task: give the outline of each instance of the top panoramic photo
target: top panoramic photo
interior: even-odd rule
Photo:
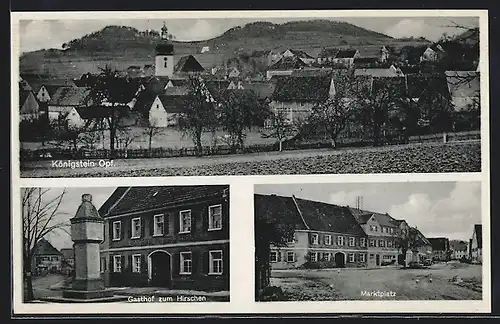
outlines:
[[[152,176],[208,176],[241,175],[410,173],[481,172],[481,130],[485,132],[487,109],[480,99],[480,88],[487,74],[487,55],[479,35],[488,32],[480,24],[480,16],[431,16],[307,17],[281,16],[277,18],[213,17],[164,17],[157,13],[151,19],[128,17],[113,20],[112,12],[105,16],[90,13],[92,20],[60,16],[56,19],[19,19],[17,23],[19,68],[14,73],[13,120],[14,124],[13,147],[18,153],[20,176],[24,178]]]

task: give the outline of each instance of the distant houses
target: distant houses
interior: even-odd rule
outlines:
[[[432,245],[432,256],[433,260],[440,261],[449,261],[451,258],[451,252],[449,239],[444,237],[441,237],[437,238],[428,238],[428,239]]]
[[[31,267],[32,272],[38,275],[48,273],[60,273],[62,269],[62,263],[63,257],[62,253],[58,250],[46,239],[42,238],[36,245],[34,248]]]
[[[475,224],[473,230],[472,236],[469,242],[470,247],[469,251],[470,255],[469,256],[472,263],[482,264],[483,254],[483,244],[482,229],[482,225],[480,224]]]

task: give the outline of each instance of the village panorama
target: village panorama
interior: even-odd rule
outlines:
[[[481,122],[479,32],[478,24],[460,24],[448,19],[456,32],[433,41],[420,37],[395,38],[344,22],[325,20],[291,21],[284,23],[257,21],[231,28],[220,36],[206,40],[193,42],[178,41],[165,21],[160,31],[150,29],[143,31],[131,27],[110,25],[100,30],[63,44],[62,48],[24,52],[20,58],[19,101],[19,156],[22,177],[141,176],[383,173],[479,172],[481,168],[480,126]]]

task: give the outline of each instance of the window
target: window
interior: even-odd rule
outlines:
[[[162,214],[158,215],[155,215],[154,218],[154,231],[153,236],[163,236],[164,234],[164,215]]]
[[[192,257],[191,252],[181,252],[180,255],[180,274],[191,274],[192,270]]]
[[[391,241],[387,241],[387,247],[392,247],[393,246],[393,242]]]
[[[311,240],[312,244],[318,244],[318,234],[312,234],[311,236]]]
[[[370,256],[369,256],[372,261],[374,258],[374,254],[370,254]]]
[[[113,272],[121,272],[122,270],[122,259],[121,255],[114,255],[113,258]]]
[[[326,261],[330,261],[331,254],[327,252],[325,253],[324,254],[324,260]]]
[[[208,230],[217,230],[222,229],[222,205],[217,205],[213,206],[209,206],[209,223]]]
[[[381,239],[380,241],[379,239],[379,247],[385,247],[385,241]]]
[[[326,235],[324,241],[325,239],[325,245],[331,245],[331,235]]]
[[[376,226],[372,225],[370,225],[370,231],[375,231],[376,230]]]
[[[102,273],[106,271],[106,257],[101,257],[100,270],[101,274]]]
[[[294,243],[295,241],[295,235],[293,232],[292,236],[287,239],[287,243]]]
[[[141,219],[139,218],[136,218],[132,219],[132,225],[131,238],[140,238],[141,236]]]
[[[191,230],[191,210],[180,211],[180,229],[179,233],[189,233]]]
[[[355,238],[353,237],[349,237],[349,246],[355,246]]]
[[[310,261],[312,262],[316,262],[317,260],[317,254],[316,252],[312,252],[310,256]]]
[[[376,243],[375,245],[375,240],[374,239],[370,239],[369,242],[369,247],[375,247]]]
[[[348,255],[349,259],[349,262],[354,262],[355,260],[355,258],[354,253],[353,255],[352,253]]]
[[[216,251],[210,251],[209,254],[210,263],[209,266],[209,274],[222,274],[223,272],[223,265],[222,252],[223,251],[220,250]]]
[[[287,262],[295,262],[295,253],[292,251],[288,251],[287,254]]]
[[[114,241],[122,239],[121,238],[121,221],[116,221],[114,222],[113,223],[113,239]]]
[[[164,68],[167,68],[167,62],[168,64],[167,58],[168,57],[164,57]]]
[[[361,262],[365,262],[365,254],[359,254],[359,261]]]
[[[338,236],[337,239],[337,245],[342,246],[344,245],[344,237],[342,236]]]
[[[278,252],[276,251],[271,251],[270,254],[270,262],[278,262]]]
[[[393,234],[394,233],[394,229],[392,228],[390,228],[390,233]]]
[[[378,232],[378,226],[375,226],[375,232]]]
[[[360,238],[360,245],[361,247],[365,247],[366,243],[366,239],[364,238]]]
[[[140,273],[141,271],[141,255],[139,254],[137,254],[132,256],[132,272],[136,273]]]

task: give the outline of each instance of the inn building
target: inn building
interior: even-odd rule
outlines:
[[[229,290],[229,186],[219,185],[205,186],[123,187],[118,187],[98,211],[105,220],[104,240],[101,245],[101,273],[106,285],[111,287],[128,286],[144,287],[149,286],[176,289],[202,290],[206,291],[217,290]]]

